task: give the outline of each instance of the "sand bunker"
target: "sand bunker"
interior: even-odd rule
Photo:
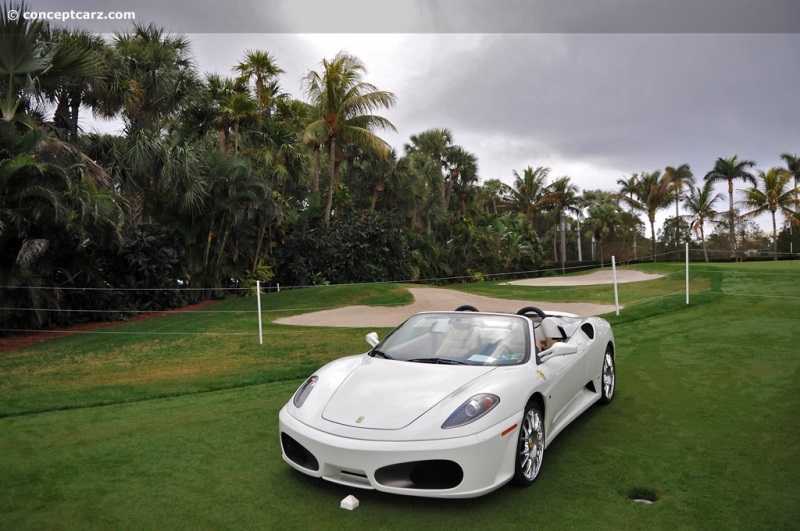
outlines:
[[[461,305],[468,304],[487,311],[514,312],[525,306],[536,306],[545,311],[564,311],[583,316],[598,315],[614,311],[615,307],[611,305],[584,303],[562,303],[525,300],[513,300],[487,297],[440,288],[408,288],[415,300],[409,305],[385,307],[377,306],[352,306],[309,313],[276,320],[278,324],[331,327],[396,327],[411,315],[424,311],[452,310]],[[509,284],[527,286],[575,286],[613,283],[612,271],[603,270],[580,276],[564,277],[552,277],[509,282]],[[658,278],[662,275],[653,275],[633,270],[618,270],[617,275],[617,283],[634,282]]]
[[[613,270],[600,270],[585,275],[573,276],[558,276],[512,281],[508,282],[509,285],[536,286],[579,286],[588,285],[613,284]],[[617,284],[651,280],[663,277],[663,275],[645,273],[641,271],[624,269],[626,270],[616,270]]]

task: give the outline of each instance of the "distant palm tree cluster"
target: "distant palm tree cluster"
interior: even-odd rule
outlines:
[[[25,6],[4,6],[0,23],[0,295],[5,302],[0,321],[25,326],[46,326],[71,320],[108,318],[108,310],[159,309],[254,286],[255,281],[301,283],[467,278],[540,269],[544,264],[604,260],[611,254],[634,259],[648,243],[653,261],[658,254],[655,214],[675,202],[676,232],[682,203],[706,253],[706,225],[724,222],[728,234],[726,248],[734,254],[740,251],[736,225],[751,216],[771,212],[776,253],[779,214],[797,224],[798,155],[782,155],[788,167],[750,173],[754,161],[720,158],[697,187],[687,164],[621,178],[618,191],[578,190],[567,175],[552,179],[546,166],[511,172],[512,183],[480,178],[478,158],[457,144],[449,128],[433,128],[410,136],[400,155],[378,135],[395,127],[379,113],[397,104],[395,95],[366,81],[367,67],[356,57],[342,51],[303,77],[304,99],[295,99],[281,89],[279,60],[267,51],[250,50],[232,68],[233,75],[199,74],[187,39],[152,25],[137,25],[108,39],[86,31],[64,29],[8,16],[10,10],[25,11]],[[121,135],[85,134],[79,126],[84,113],[122,121]],[[712,188],[719,180],[728,184],[729,212],[717,213],[714,205],[724,197]],[[738,180],[750,184],[736,210],[733,185]],[[638,215],[645,213],[651,228],[646,238]]]

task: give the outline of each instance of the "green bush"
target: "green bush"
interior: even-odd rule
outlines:
[[[285,285],[342,284],[364,282],[378,282],[409,279],[411,275],[409,267],[410,249],[406,236],[395,219],[383,213],[361,213],[351,212],[335,218],[328,227],[321,225],[318,220],[299,220],[285,237],[276,254],[277,267],[276,280]]]

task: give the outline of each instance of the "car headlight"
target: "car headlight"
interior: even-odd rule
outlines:
[[[300,408],[308,397],[313,389],[318,379],[318,376],[311,376],[302,384],[295,394],[293,398],[293,404],[298,408]]]
[[[491,394],[479,394],[472,397],[462,404],[447,420],[442,426],[443,429],[458,427],[468,424],[480,418],[496,406],[501,401],[498,396]]]

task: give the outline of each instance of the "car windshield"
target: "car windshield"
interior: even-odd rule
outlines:
[[[413,316],[384,339],[373,351],[373,355],[401,361],[458,365],[514,365],[524,363],[528,358],[530,343],[526,318],[514,315],[478,314],[467,312],[425,313]]]

